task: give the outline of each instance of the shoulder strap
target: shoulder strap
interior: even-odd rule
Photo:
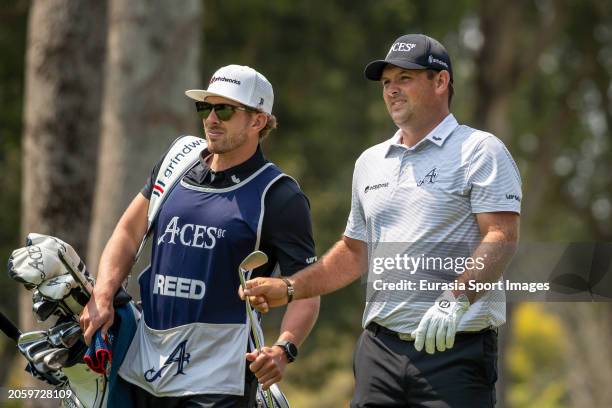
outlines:
[[[148,209],[147,220],[147,230],[135,258],[138,259],[150,234],[151,228],[159,212],[161,206],[172,189],[193,166],[197,163],[199,155],[207,146],[206,140],[195,136],[185,135],[176,139],[164,158],[160,167],[154,183]]]

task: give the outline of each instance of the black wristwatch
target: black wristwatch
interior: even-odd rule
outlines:
[[[286,356],[289,363],[292,363],[297,358],[298,354],[298,350],[296,346],[296,345],[289,341],[279,341],[274,344],[274,346],[278,346],[282,348]]]

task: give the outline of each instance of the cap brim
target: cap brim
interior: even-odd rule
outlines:
[[[376,81],[380,80],[385,67],[389,64],[402,68],[407,69],[427,69],[427,67],[415,63],[398,60],[394,60],[378,60],[370,62],[366,67],[364,71],[365,77],[370,80]]]
[[[194,89],[185,91],[185,95],[192,99],[199,101],[205,101],[206,98],[210,96],[217,96],[225,98],[233,101],[245,106],[249,106],[242,102],[228,96],[212,92],[205,90],[198,90]],[[252,107],[254,110],[258,108]]]

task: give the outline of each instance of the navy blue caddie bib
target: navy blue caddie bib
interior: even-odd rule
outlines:
[[[274,182],[285,175],[273,163],[268,163],[248,178],[231,187],[223,189],[214,189],[192,186],[182,181],[175,186],[160,210],[153,233],[151,265],[139,276],[144,319],[150,329],[163,330],[194,323],[223,324],[245,324],[246,316],[244,302],[236,295],[239,285],[238,266],[247,255],[258,248],[264,211],[264,198],[267,191]]]

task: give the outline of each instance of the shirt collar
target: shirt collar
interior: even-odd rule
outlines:
[[[449,113],[425,138],[438,146],[442,146],[443,143],[458,126],[458,123],[453,114]]]
[[[223,184],[226,185],[236,184],[247,178],[260,168],[267,163],[259,144],[254,154],[244,162],[225,170],[216,172],[212,170],[207,162],[210,153],[205,149],[200,156],[200,161],[209,183],[213,185]]]
[[[441,147],[445,141],[458,126],[458,122],[452,113],[449,113],[441,122],[420,141],[415,146],[408,148],[402,144],[401,135],[401,129],[398,129],[389,141],[387,153],[388,154],[394,146],[403,148],[405,149],[414,150],[426,140],[440,147]]]

